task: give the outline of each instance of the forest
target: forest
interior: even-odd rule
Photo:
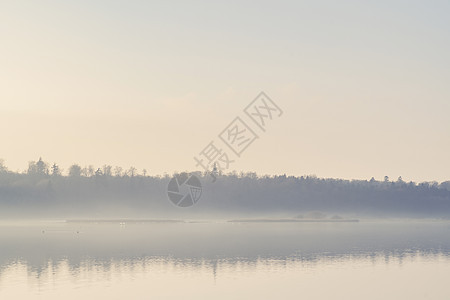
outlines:
[[[3,218],[24,217],[58,217],[62,218],[75,217],[104,218],[116,217],[127,218],[152,218],[181,217],[185,218],[248,217],[286,216],[300,218],[313,215],[355,217],[398,218],[450,218],[450,181],[442,182],[404,182],[401,177],[393,180],[386,176],[381,182],[372,178],[368,180],[349,180],[325,178],[319,178],[313,175],[305,176],[267,175],[261,176],[251,172],[243,173],[233,172],[225,174],[219,173],[215,182],[210,174],[199,172],[190,173],[198,177],[203,185],[201,199],[194,206],[186,208],[177,207],[168,200],[167,185],[174,174],[165,174],[161,176],[148,175],[146,170],[139,171],[135,168],[124,169],[107,165],[100,167],[73,165],[64,173],[57,164],[50,164],[40,159],[29,163],[28,169],[21,172],[10,171],[0,160],[0,214]]]

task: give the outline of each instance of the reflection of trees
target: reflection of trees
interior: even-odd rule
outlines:
[[[445,237],[446,224],[424,223],[396,224],[362,224],[347,224],[333,228],[315,225],[307,230],[299,230],[303,225],[287,224],[269,230],[266,226],[239,228],[232,224],[224,225],[202,224],[209,229],[205,232],[195,224],[177,224],[176,231],[171,231],[173,224],[160,225],[152,231],[147,229],[155,225],[130,227],[127,235],[118,234],[118,226],[110,224],[109,230],[99,229],[99,225],[86,226],[80,236],[70,230],[64,235],[52,234],[50,229],[43,234],[31,227],[26,231],[12,236],[3,231],[0,235],[0,243],[3,249],[0,255],[0,278],[6,267],[16,264],[25,264],[31,277],[39,277],[49,271],[54,271],[67,266],[73,276],[84,270],[100,270],[103,274],[113,267],[116,271],[122,266],[138,266],[142,264],[148,266],[159,264],[191,270],[198,268],[207,267],[211,269],[211,274],[218,272],[224,267],[242,267],[255,268],[259,265],[271,266],[281,266],[291,264],[315,264],[320,261],[363,259],[390,261],[395,260],[401,263],[403,259],[421,256],[429,258],[450,257],[450,243]],[[186,240],[195,241],[186,245]]]

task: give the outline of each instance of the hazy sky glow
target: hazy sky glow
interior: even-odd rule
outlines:
[[[450,3],[446,1],[282,1],[263,2],[245,1],[214,3],[210,1],[63,1],[1,1],[0,6],[0,130],[2,137],[0,156],[12,170],[25,170],[29,161],[42,157],[51,163],[56,162],[66,169],[72,163],[100,165],[107,164],[145,168],[152,174],[195,169],[194,157],[263,89],[285,112],[234,164],[233,169],[269,174],[285,173],[294,175],[315,174],[319,176],[368,179],[373,176],[381,181],[384,174],[396,179],[400,174],[407,181],[449,180],[450,158],[450,84]]]

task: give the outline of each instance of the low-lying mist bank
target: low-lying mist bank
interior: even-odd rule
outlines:
[[[260,217],[310,219],[333,219],[366,217],[387,218],[450,218],[450,182],[436,183],[407,183],[400,180],[393,182],[386,180],[382,182],[374,180],[367,181],[363,180],[320,179],[313,176],[300,177],[274,176],[258,177],[255,173],[219,175],[214,183],[212,177],[201,173],[193,173],[200,179],[202,186],[202,194],[200,199],[194,206],[183,208],[176,206],[168,200],[167,187],[171,177],[92,175],[94,176],[68,176],[40,174],[28,174],[4,172],[0,176],[0,217],[5,218],[99,218],[172,218],[181,219],[218,218],[227,219]]]
[[[153,260],[165,262],[176,262],[180,264],[208,265],[227,262],[233,265],[244,263],[270,262],[279,261],[285,263],[296,260],[314,263],[321,259],[332,258],[337,259],[360,258],[407,259],[418,255],[427,257],[450,256],[449,226],[447,222],[387,222],[329,223],[279,223],[275,224],[259,223],[188,223],[128,224],[88,223],[42,222],[32,225],[0,225],[0,243],[2,247],[0,254],[0,280],[4,269],[19,261],[29,265],[29,272],[45,273],[48,268],[52,271],[62,262],[67,262],[74,271],[86,266],[91,267],[95,265],[108,267],[113,263],[119,261],[129,264]]]

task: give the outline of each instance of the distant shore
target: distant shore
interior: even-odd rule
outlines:
[[[281,219],[237,219],[227,220],[224,222],[233,223],[338,223],[359,222],[359,219],[304,219],[286,218]],[[71,223],[118,223],[122,224],[129,223],[197,223],[198,221],[187,220],[171,219],[69,219],[64,222]]]
[[[353,222],[359,222],[359,220],[357,219],[236,219],[234,220],[230,220],[227,222],[240,223],[280,223],[309,222],[332,223]]]

